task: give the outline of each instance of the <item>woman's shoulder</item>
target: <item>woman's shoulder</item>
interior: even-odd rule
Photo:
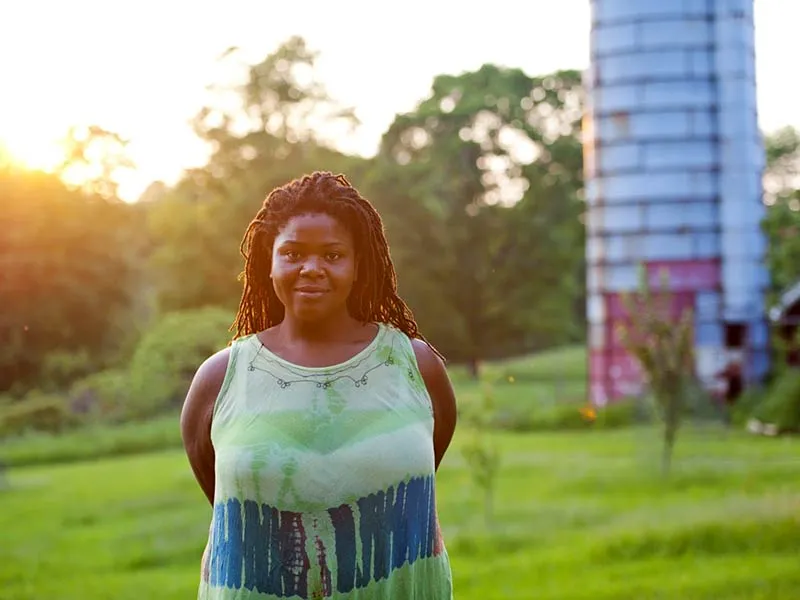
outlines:
[[[447,374],[444,361],[430,343],[421,337],[410,335],[394,325],[385,323],[380,325],[388,332],[390,336],[395,336],[401,338],[405,347],[411,349],[416,360],[417,366],[421,374],[426,381],[430,378],[439,379],[443,376],[447,379]]]
[[[228,346],[207,358],[198,368],[191,383],[187,399],[187,404],[195,404],[195,410],[201,409],[197,412],[206,412],[202,409],[209,409],[216,399],[223,385],[231,357],[232,346]]]
[[[186,399],[184,409],[189,411],[193,414],[200,414],[204,415],[213,410],[214,405],[238,356],[241,352],[241,348],[254,336],[248,335],[236,339],[228,346],[216,352],[204,360],[196,371],[191,383]]]
[[[417,361],[420,372],[426,382],[431,378],[438,379],[442,377],[448,378],[445,363],[428,341],[417,337],[409,337],[410,343]]]

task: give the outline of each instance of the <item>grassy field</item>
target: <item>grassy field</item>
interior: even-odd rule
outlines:
[[[499,436],[504,462],[497,492],[495,522],[487,530],[481,505],[459,451],[459,435],[439,474],[439,508],[460,600],[523,598],[538,599],[743,599],[796,600],[800,586],[800,477],[800,440],[757,438],[715,430],[688,430],[679,447],[675,472],[669,485],[657,476],[657,449],[652,430],[558,433]],[[200,556],[210,515],[180,450],[70,464],[15,469],[9,474],[9,488],[0,493],[0,597],[18,600],[138,599],[151,597],[166,600],[194,598]]]
[[[439,512],[454,572],[457,600],[526,599],[796,600],[800,586],[800,438],[759,438],[718,428],[693,426],[684,431],[679,442],[673,476],[667,483],[658,475],[659,449],[657,432],[648,428],[495,435],[503,454],[492,523],[486,526],[480,491],[475,489],[459,449],[470,432],[461,426],[438,476]],[[211,513],[193,478],[181,450],[176,415],[149,423],[88,429],[57,437],[31,435],[0,444],[0,461],[12,466],[0,491],[0,599],[121,600],[148,598],[175,600],[195,597],[200,557]],[[479,398],[489,384],[500,408],[545,412],[561,402],[582,403],[586,353],[575,348],[488,366],[478,384],[456,369],[452,373],[460,402],[467,405]]]
[[[467,408],[489,390],[494,396],[499,414],[508,413],[526,418],[529,414],[544,419],[556,406],[568,403],[573,406],[583,403],[585,393],[586,356],[584,347],[575,346],[538,354],[536,356],[489,364],[484,367],[479,381],[471,380],[463,369],[456,367],[450,370],[460,407]],[[171,415],[144,423],[130,423],[111,427],[102,425],[71,431],[56,437],[49,434],[32,433],[0,442],[0,464],[19,466],[72,462],[102,457],[128,455],[180,447],[181,440],[177,426],[177,415]]]

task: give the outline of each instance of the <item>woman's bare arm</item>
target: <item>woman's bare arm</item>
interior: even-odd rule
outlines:
[[[437,469],[448,448],[453,436],[457,420],[457,412],[455,395],[450,379],[443,362],[423,340],[414,339],[412,343],[422,377],[432,401],[434,416],[434,443],[435,465]]]
[[[185,450],[191,467],[202,490],[213,507],[215,482],[214,451],[210,434],[214,405],[221,388],[227,368],[230,351],[227,347],[207,359],[198,369],[193,379],[182,409],[180,420],[181,433]]]

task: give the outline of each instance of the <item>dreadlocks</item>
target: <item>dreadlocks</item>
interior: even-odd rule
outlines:
[[[245,261],[245,268],[240,278],[245,283],[237,315],[231,329],[234,333],[234,339],[264,330],[281,322],[284,317],[284,308],[274,291],[271,280],[272,247],[279,230],[294,216],[310,213],[324,213],[336,218],[348,229],[353,237],[358,261],[356,280],[348,300],[348,308],[352,317],[362,322],[379,322],[393,325],[410,337],[427,341],[420,333],[411,311],[397,293],[397,280],[380,216],[370,202],[361,196],[342,174],[334,175],[329,172],[315,172],[275,189],[268,195],[259,211],[246,230],[240,249]],[[442,356],[431,346],[436,355]]]

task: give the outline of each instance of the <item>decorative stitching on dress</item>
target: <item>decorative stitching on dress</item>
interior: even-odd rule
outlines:
[[[251,360],[248,366],[248,371],[252,372],[257,370],[268,374],[274,378],[281,389],[285,389],[294,384],[303,383],[315,384],[317,388],[328,389],[336,382],[347,378],[357,387],[367,385],[369,381],[368,374],[379,368],[395,364],[394,353],[395,339],[393,336],[387,358],[367,369],[358,377],[354,377],[348,373],[357,369],[373,356],[381,346],[377,344],[364,356],[353,365],[334,368],[333,370],[319,373],[304,373],[294,370],[286,364],[273,358],[260,354],[264,347],[260,340],[258,350]],[[298,379],[287,380],[269,369],[255,365],[260,356],[260,362],[277,365]]]

